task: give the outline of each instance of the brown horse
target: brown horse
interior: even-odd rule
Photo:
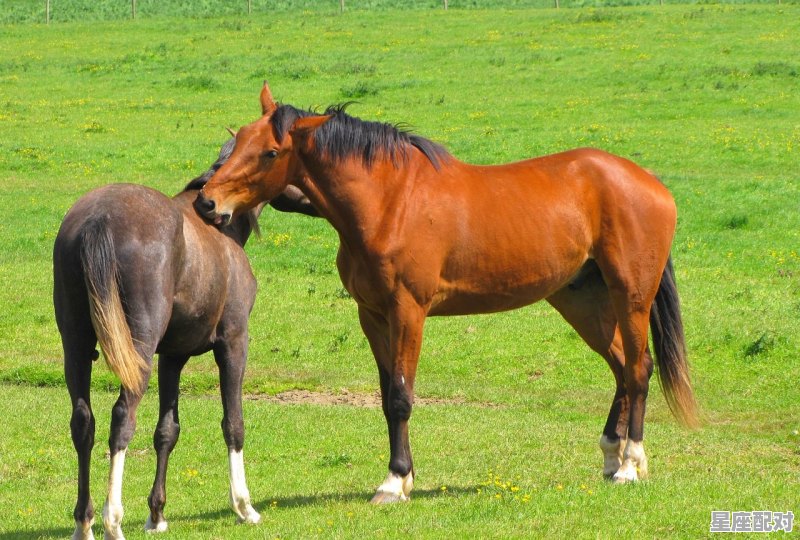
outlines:
[[[199,217],[192,206],[199,190],[228,157],[233,147],[233,139],[221,149],[219,161],[172,199],[141,185],[111,184],[84,195],[67,213],[54,245],[54,301],[56,318],[64,349],[66,381],[72,401],[71,432],[79,463],[78,500],[74,511],[76,540],[93,538],[94,511],[89,490],[90,457],[94,441],[95,423],[89,396],[92,362],[99,357],[95,349],[98,340],[110,367],[123,384],[119,397],[113,408],[110,437],[111,471],[103,518],[106,538],[122,538],[122,477],[127,446],[135,429],[136,411],[149,380],[154,353],[159,353],[158,373],[160,408],[154,443],[157,456],[156,477],[148,500],[151,512],[144,529],[163,532],[167,527],[164,515],[167,460],[179,436],[178,402],[179,376],[189,357],[213,350],[220,374],[223,411],[222,429],[229,452],[231,505],[241,521],[258,522],[261,516],[252,508],[244,473],[242,453],[244,438],[241,392],[248,343],[248,318],[255,298],[256,283],[243,248],[256,223],[262,204],[218,229]],[[295,187],[275,199],[280,209],[315,214],[314,209]]]
[[[239,131],[231,158],[202,189],[195,206],[208,218],[226,220],[281,193],[288,184],[298,186],[340,235],[337,263],[343,284],[357,302],[360,321],[377,362],[391,451],[388,477],[378,489],[373,502],[406,500],[414,483],[408,428],[424,323],[427,316],[484,313],[513,309],[544,299],[562,314],[589,346],[607,361],[616,379],[616,391],[600,443],[605,459],[603,474],[619,482],[634,481],[648,474],[642,441],[645,406],[653,363],[648,345],[649,321],[663,390],[672,412],[688,425],[696,424],[696,408],[689,380],[681,318],[669,252],[676,224],[676,207],[670,193],[655,176],[627,160],[595,149],[580,149],[506,165],[478,166],[461,163],[438,145],[385,124],[360,121],[336,107],[318,115],[275,103],[266,84],[261,95],[263,117]]]

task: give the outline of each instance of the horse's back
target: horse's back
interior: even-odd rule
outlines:
[[[632,227],[649,231],[653,228],[666,229],[670,237],[674,231],[676,212],[674,200],[668,190],[654,174],[625,158],[594,148],[580,148],[498,166],[467,166],[469,185],[464,188],[469,194],[471,211],[479,212],[478,223],[485,223],[491,215],[497,216],[499,203],[505,203],[502,209],[503,219],[516,229],[544,232],[555,227],[576,239],[585,238],[595,244],[600,235],[609,234],[611,228],[624,229]]]
[[[159,347],[159,352],[190,353],[196,354],[206,351],[214,341],[228,338],[233,329],[246,329],[248,317],[254,303],[256,291],[256,282],[247,257],[241,245],[231,237],[199,216],[193,206],[197,192],[183,192],[173,198],[173,203],[183,213],[182,228],[182,239],[185,246],[180,264],[175,274],[172,316]]]
[[[460,164],[468,169],[471,183],[489,182],[494,186],[523,190],[527,192],[537,192],[545,196],[549,194],[562,195],[569,193],[584,192],[589,189],[596,190],[635,190],[643,192],[670,196],[665,188],[655,175],[628,159],[596,148],[584,147],[500,165],[479,166]]]
[[[539,251],[552,261],[552,254],[558,254],[561,261],[572,260],[565,268],[579,264],[581,268],[586,259],[595,259],[604,270],[621,274],[650,265],[655,267],[659,276],[667,259],[676,227],[677,211],[674,199],[664,184],[650,171],[625,158],[594,148],[580,148],[499,167],[511,185],[516,186],[515,198],[524,209],[516,212],[525,216],[514,224],[514,210],[506,212],[516,230],[525,232],[527,237],[538,237],[540,245],[547,248]]]
[[[666,252],[671,241],[675,223],[674,202],[666,189],[655,176],[628,160],[596,149],[583,148],[503,165],[485,166],[457,164],[452,171],[445,172],[439,186],[431,181],[418,193],[437,204],[415,205],[415,233],[408,238],[425,238],[425,242],[415,247],[415,261],[430,257],[432,265],[441,268],[432,313],[447,314],[510,309],[544,298],[568,284],[589,259],[604,258],[611,249],[623,247],[634,257],[646,254],[653,244],[663,243]]]
[[[174,207],[170,199],[158,191],[141,185],[120,183],[106,185],[89,192],[78,200],[70,209],[63,220],[56,242],[57,248],[61,244],[79,241],[81,232],[94,221],[103,221],[114,233],[115,239],[120,239],[137,237],[143,241],[157,236],[162,237],[169,230],[179,230],[181,215]]]
[[[677,221],[677,211],[674,199],[664,184],[650,171],[623,157],[593,148],[585,148],[554,155],[554,159],[561,157],[570,161],[568,176],[582,185],[580,201],[585,212],[593,222],[593,243],[595,251],[626,250],[635,258],[637,251],[655,251],[667,253],[671,245]]]
[[[87,310],[84,264],[91,264],[91,260],[85,263],[82,257],[100,257],[87,252],[87,239],[92,236],[102,235],[109,240],[105,247],[113,252],[106,255],[112,258],[124,303],[132,311],[147,313],[156,327],[163,326],[165,317],[169,316],[174,261],[182,255],[182,216],[168,198],[159,192],[141,185],[127,184],[110,184],[96,189],[81,197],[66,214],[55,241],[53,254],[54,284],[54,297],[57,319],[68,325],[67,319]],[[147,333],[158,333],[158,329],[148,329]]]
[[[54,263],[59,270],[60,263],[66,259],[76,260],[80,253],[80,246],[87,231],[93,227],[107,228],[112,234],[116,248],[122,249],[128,244],[147,244],[155,239],[162,239],[166,234],[180,230],[180,213],[176,211],[168,198],[159,192],[141,185],[129,184],[111,184],[96,189],[83,196],[69,209],[62,222],[54,246]]]

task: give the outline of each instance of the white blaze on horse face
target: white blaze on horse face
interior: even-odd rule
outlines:
[[[94,540],[94,534],[93,536],[92,526],[94,523],[94,519],[92,519],[87,523],[76,522],[76,527],[74,532],[70,540]]]
[[[410,494],[413,488],[413,473],[410,473],[403,477],[391,471],[390,471],[382,484],[377,488],[377,493],[384,493],[394,495],[401,501],[405,501],[410,498]]]
[[[233,510],[238,516],[240,522],[256,524],[260,522],[261,517],[254,509],[251,505],[249,491],[246,484],[243,459],[243,452],[231,450],[229,454],[230,478],[230,500]]]
[[[623,450],[625,441],[621,439],[612,440],[605,435],[600,438],[599,444],[604,456],[604,461],[603,474],[607,477],[611,477],[617,473],[623,461]]]
[[[124,449],[112,455],[107,498],[103,508],[104,536],[105,540],[124,540],[124,536],[122,532],[121,525],[124,513],[122,503],[122,486],[125,458],[127,449]]]
[[[637,442],[629,439],[624,451],[622,464],[618,471],[614,474],[613,479],[616,483],[623,483],[636,481],[641,479],[645,479],[648,475],[647,459],[644,450],[642,441]]]

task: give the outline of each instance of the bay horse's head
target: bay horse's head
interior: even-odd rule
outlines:
[[[281,105],[275,102],[266,81],[260,95],[262,117],[238,131],[234,148],[228,160],[205,185],[198,195],[194,205],[200,214],[219,225],[227,224],[233,217],[272,199],[283,193],[288,184],[299,179],[302,174],[302,165],[293,156],[292,138],[289,129],[298,118],[308,116],[313,113],[299,110],[289,105]]]

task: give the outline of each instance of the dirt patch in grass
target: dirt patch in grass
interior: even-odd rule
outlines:
[[[321,391],[314,391],[298,389],[284,391],[274,395],[264,394],[245,394],[244,399],[264,401],[275,403],[292,404],[339,405],[362,407],[381,407],[381,400],[379,392],[369,393],[358,393],[342,388],[339,392]],[[450,405],[465,404],[484,407],[498,407],[494,403],[474,403],[461,398],[441,398],[415,397],[415,406],[444,405]]]

